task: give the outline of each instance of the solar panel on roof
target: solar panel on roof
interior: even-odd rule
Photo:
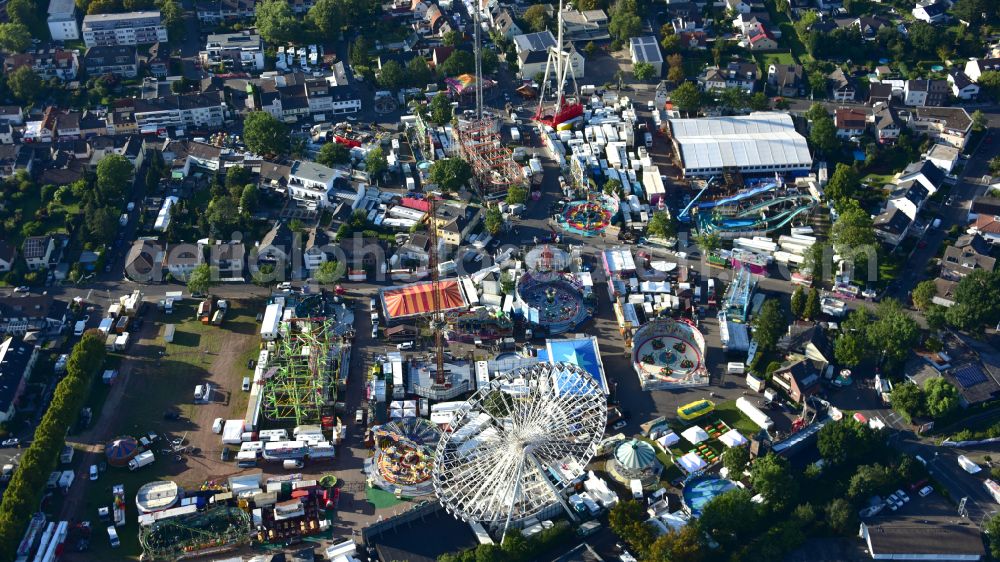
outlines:
[[[978,384],[986,382],[988,380],[979,365],[969,363],[958,368],[954,372],[954,377],[963,388],[969,388]]]

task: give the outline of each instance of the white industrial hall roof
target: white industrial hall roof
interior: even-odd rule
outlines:
[[[745,169],[756,167],[763,169],[779,166],[807,166],[812,163],[805,137],[795,131],[791,117],[787,114],[774,112],[754,112],[747,116],[736,116],[693,119],[668,119],[672,137],[680,148],[680,153],[685,169],[695,169],[735,167]]]

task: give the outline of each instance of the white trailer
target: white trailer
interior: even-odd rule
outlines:
[[[774,425],[772,420],[762,411],[758,408],[749,400],[744,397],[741,397],[736,400],[736,407],[755,423],[763,429],[768,430]]]
[[[152,451],[145,451],[128,461],[128,467],[130,471],[132,471],[150,464],[156,459]]]
[[[168,324],[165,326],[164,337],[164,341],[167,343],[172,343],[176,332],[176,328],[175,324]]]
[[[242,443],[242,437],[244,426],[244,420],[240,419],[225,420],[222,435],[222,443],[235,445]]]
[[[282,309],[282,305],[275,303],[267,306],[264,315],[260,332],[261,339],[267,341],[274,341],[278,336]]]
[[[66,493],[73,483],[75,479],[75,473],[71,470],[66,470],[61,472],[58,483],[58,486]]]

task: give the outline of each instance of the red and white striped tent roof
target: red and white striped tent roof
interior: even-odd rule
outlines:
[[[384,310],[389,319],[397,319],[443,311],[465,308],[468,304],[458,279],[439,280],[439,310],[434,309],[433,282],[425,281],[381,291]]]

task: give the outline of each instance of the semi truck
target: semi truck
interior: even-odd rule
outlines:
[[[139,468],[149,465],[156,459],[152,451],[145,451],[128,461],[128,467],[130,471],[134,471]]]

